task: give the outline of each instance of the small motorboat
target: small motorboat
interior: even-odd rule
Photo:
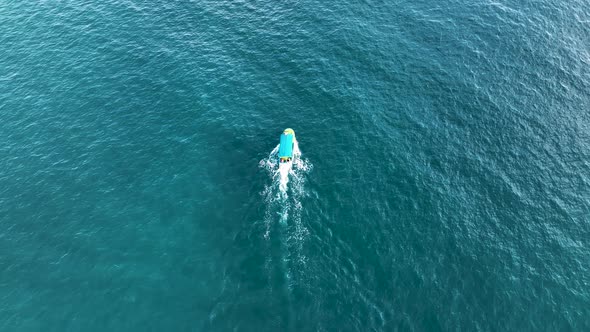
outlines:
[[[286,163],[291,162],[293,158],[296,141],[295,134],[294,130],[290,128],[286,128],[280,137],[280,142],[278,154],[279,159],[279,163]]]

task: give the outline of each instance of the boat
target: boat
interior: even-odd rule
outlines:
[[[279,159],[279,163],[286,163],[291,162],[293,158],[296,141],[294,129],[288,128],[283,131],[280,137],[280,142],[278,154]]]

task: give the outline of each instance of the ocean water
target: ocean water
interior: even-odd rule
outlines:
[[[136,1],[22,1],[0,1],[0,331],[589,331],[590,319],[590,2],[577,0],[325,1]],[[278,172],[273,151],[284,127],[295,128],[302,156],[284,182]]]

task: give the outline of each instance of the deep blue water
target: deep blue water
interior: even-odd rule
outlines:
[[[529,0],[419,1],[2,1],[0,5],[0,331],[589,331],[590,324],[590,4],[586,1]],[[279,190],[271,153],[285,127],[295,128],[302,153],[302,167],[294,171],[285,192]]]

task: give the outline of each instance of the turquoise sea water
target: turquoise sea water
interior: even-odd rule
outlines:
[[[419,1],[4,1],[0,2],[0,331],[580,331],[590,331],[590,4],[586,1],[529,0]],[[283,193],[279,188],[271,153],[285,127],[295,128],[303,156]]]

